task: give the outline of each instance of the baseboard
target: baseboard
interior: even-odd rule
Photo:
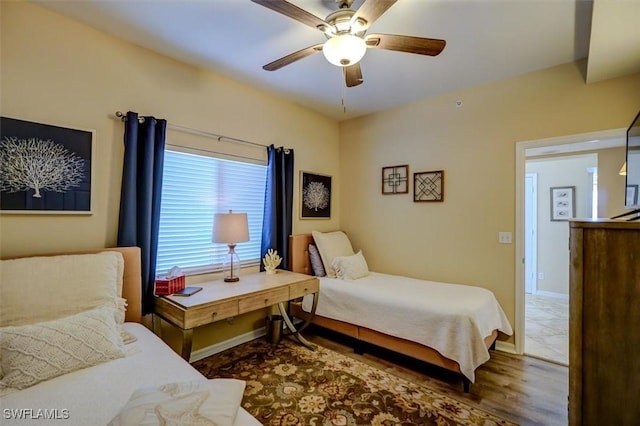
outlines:
[[[551,297],[561,299],[567,300],[569,299],[569,295],[568,294],[552,292],[549,291],[537,290],[536,295]]]
[[[221,342],[220,342],[192,352],[189,362],[194,362],[236,346],[256,339],[266,335],[266,327],[262,327]],[[287,324],[283,324],[283,333],[288,330]]]
[[[516,344],[502,341],[496,341],[496,350],[512,354],[517,354],[516,350],[515,349],[515,345]]]
[[[266,331],[265,327],[262,327],[224,341],[200,349],[191,353],[190,362],[194,362],[223,351],[266,335]]]
[[[224,341],[200,349],[191,353],[190,362],[194,362],[244,343],[251,341],[266,335],[266,327],[262,327]],[[496,350],[512,354],[518,354],[515,350],[515,344],[497,340],[495,343]],[[287,329],[286,324],[283,329]]]

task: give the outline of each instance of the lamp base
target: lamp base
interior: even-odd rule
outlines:
[[[239,277],[235,276],[236,277],[226,277],[224,278],[224,282],[237,282],[239,281]]]

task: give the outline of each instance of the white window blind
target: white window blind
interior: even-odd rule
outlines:
[[[188,274],[217,271],[221,270],[224,257],[228,251],[228,245],[211,243],[214,213],[224,213],[230,211],[247,213],[250,241],[237,244],[236,250],[242,265],[254,265],[260,263],[260,253],[266,174],[266,165],[217,158],[210,156],[174,151],[166,149],[165,153],[156,274],[160,276],[165,274],[172,266],[178,266]]]

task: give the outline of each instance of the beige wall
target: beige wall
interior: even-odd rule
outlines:
[[[341,226],[351,237],[356,250],[361,248],[373,270],[449,282],[478,285],[494,291],[511,322],[515,326],[515,244],[498,244],[498,231],[515,231],[515,173],[514,146],[516,142],[626,127],[640,108],[640,74],[588,85],[584,81],[580,63],[565,65],[421,101],[395,109],[342,123],[340,130],[341,195],[342,199]],[[412,172],[445,169],[445,201],[441,203],[414,203],[411,195],[380,195],[380,178],[382,166],[409,164]],[[456,100],[463,102],[460,108],[456,107]]]
[[[95,214],[88,216],[1,215],[0,251],[7,255],[44,251],[89,248],[115,244],[116,240],[123,148],[122,144],[123,124],[109,117],[117,110],[131,110],[167,119],[171,123],[258,142],[295,148],[296,170],[307,170],[333,176],[334,194],[331,220],[321,222],[326,229],[338,227],[340,218],[340,181],[338,163],[338,124],[332,120],[303,108],[215,74],[205,72],[130,44],[39,7],[24,2],[2,2],[1,63],[1,111],[3,116],[96,130],[96,148]],[[212,146],[218,142],[169,131],[167,139],[202,147]],[[304,232],[311,229],[310,221],[300,221],[296,210],[294,232]],[[296,171],[295,203],[297,207],[299,175]]]
[[[332,218],[318,224],[326,229],[339,228],[340,216],[339,128],[335,121],[288,102],[212,73],[205,72],[130,44],[39,7],[25,2],[1,2],[1,50],[0,103],[2,116],[73,127],[96,130],[95,149],[94,213],[90,215],[0,215],[0,254],[6,255],[83,249],[115,245],[117,229],[123,148],[123,124],[109,117],[117,110],[131,110],[167,119],[171,123],[262,143],[294,148],[296,170],[306,170],[333,176]],[[169,131],[168,140],[204,148],[218,142]],[[294,232],[309,232],[314,223],[298,220],[297,209],[294,220]],[[194,337],[194,350],[209,342],[197,333]],[[215,331],[219,340],[232,333],[228,328]],[[261,325],[262,316],[257,314],[248,323]],[[297,171],[294,206],[298,206],[298,173]],[[246,325],[239,319],[241,329]]]

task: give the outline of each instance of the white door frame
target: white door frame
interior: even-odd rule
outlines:
[[[626,137],[626,128],[608,130],[535,140],[515,142],[515,186],[516,190],[515,205],[515,280],[515,322],[514,326],[515,340],[515,350],[517,354],[523,354],[524,346],[525,315],[524,254],[524,198],[526,149],[563,145],[594,140]]]
[[[538,195],[537,184],[537,173],[526,173],[525,179],[530,180],[533,195],[529,198],[525,190],[525,251],[524,249],[525,257],[524,263],[525,273],[525,292],[535,294],[537,287],[537,214],[538,206],[537,199]],[[530,222],[530,229],[527,230],[526,217],[526,212],[529,208],[531,217]],[[526,257],[527,251],[527,247],[529,247],[529,258]],[[527,208],[527,200],[529,200],[529,205]],[[531,279],[528,282],[527,278]]]

